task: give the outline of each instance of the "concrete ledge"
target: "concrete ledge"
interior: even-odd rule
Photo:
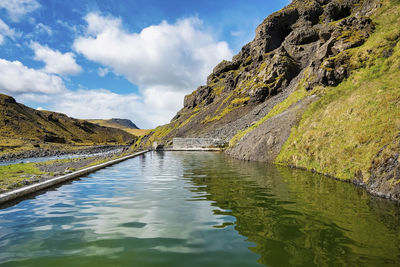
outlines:
[[[117,159],[83,169],[72,173],[57,177],[38,183],[23,187],[6,193],[0,194],[0,205],[7,202],[27,195],[44,189],[72,179],[77,178],[95,171],[112,165],[143,154],[150,150],[146,150]]]
[[[164,149],[159,149],[159,151],[223,151],[223,149],[221,148],[162,148]]]
[[[199,150],[206,151],[201,149],[212,149],[216,148],[219,149],[227,146],[227,142],[223,140],[214,138],[173,138],[173,149],[178,150]]]

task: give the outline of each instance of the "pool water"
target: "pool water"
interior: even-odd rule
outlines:
[[[209,152],[151,152],[99,171],[31,198],[24,200],[13,206],[0,208],[0,265],[9,266],[260,266],[400,266],[400,207],[389,201],[374,198],[352,185],[307,172],[258,163],[253,163],[234,160],[221,153]]]

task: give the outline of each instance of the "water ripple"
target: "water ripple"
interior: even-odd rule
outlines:
[[[372,199],[350,185],[327,179],[317,175],[295,170],[233,160],[218,153],[176,152],[153,152],[104,169],[68,184],[0,211],[0,263],[9,266],[52,266],[56,265],[75,266],[102,266],[106,265],[135,266],[249,266],[263,264],[270,266],[363,265],[399,264],[400,231],[399,208],[389,203]]]

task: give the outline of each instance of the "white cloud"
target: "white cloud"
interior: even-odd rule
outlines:
[[[46,25],[42,24],[44,23],[39,23],[35,26],[35,30],[40,33],[46,33],[48,35],[52,35],[53,33],[50,27]]]
[[[117,118],[126,118],[131,120],[140,127],[145,128],[151,128],[164,122],[162,120],[163,117],[162,110],[155,110],[155,112],[149,112],[149,106],[141,101],[141,97],[135,94],[127,94],[123,95],[114,93],[104,89],[98,89],[96,90],[87,90],[69,91],[57,97],[56,101],[50,102],[56,104],[50,104],[47,108],[54,111],[61,112],[73,117],[85,119],[96,119],[100,118],[104,119]]]
[[[214,66],[223,59],[229,58],[233,55],[226,42],[216,42],[211,35],[199,30],[202,22],[197,18],[182,19],[175,24],[169,24],[165,21],[158,25],[151,26],[144,29],[139,33],[129,33],[124,30],[120,19],[109,17],[104,17],[94,13],[90,13],[85,18],[88,24],[87,31],[88,36],[77,38],[74,43],[75,49],[89,59],[110,67],[118,74],[124,76],[131,82],[140,86],[171,86],[188,89],[201,85]]]
[[[6,37],[10,37],[8,38],[14,39],[17,35],[17,34],[14,29],[11,29],[4,21],[0,19],[0,45],[4,43],[4,38]]]
[[[55,75],[51,75],[38,70],[32,69],[25,66],[19,61],[13,61],[13,62],[2,59],[0,59],[0,91],[6,94],[16,95],[21,94],[37,93],[42,94],[53,94],[62,92],[66,89],[63,82],[61,78]]]
[[[98,71],[98,75],[102,77],[106,76],[109,72],[109,69],[107,68],[99,68]]]
[[[140,33],[130,33],[123,28],[121,19],[103,16],[95,13],[89,13],[85,18],[87,24],[86,35],[76,39],[73,46],[76,51],[82,54],[88,59],[104,65],[116,74],[124,76],[133,84],[138,85],[144,97],[144,102],[161,108],[166,112],[160,112],[161,119],[156,120],[165,123],[182,107],[184,95],[194,90],[200,85],[204,84],[207,76],[212,71],[213,67],[223,59],[230,59],[233,55],[226,42],[218,42],[208,33],[201,29],[202,21],[195,17],[179,20],[174,24],[170,24],[164,21],[158,25],[154,25],[143,29]],[[151,113],[156,112],[155,107],[146,109]]]
[[[72,75],[81,72],[81,67],[75,62],[74,54],[70,52],[64,53],[64,54],[57,50],[53,50],[46,46],[43,46],[36,42],[31,42],[30,47],[34,50],[35,54],[34,59],[45,62],[45,66],[43,70],[49,73],[54,73],[62,75],[66,74],[70,74]]]
[[[154,86],[156,87],[147,88],[144,92],[144,102],[146,105],[147,113],[152,113],[153,110],[159,110],[163,113],[162,117],[171,119],[175,115],[178,110],[176,107],[183,107],[183,100],[186,93],[183,91],[176,90],[168,87],[160,86]],[[167,121],[158,119],[164,123]]]
[[[40,5],[36,0],[0,0],[0,8],[2,8],[6,9],[10,17],[13,21],[17,21],[21,19],[25,14],[32,12],[41,6]]]

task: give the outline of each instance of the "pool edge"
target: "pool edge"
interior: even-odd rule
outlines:
[[[149,152],[150,150],[145,150],[139,152],[116,159],[112,160],[93,166],[85,168],[84,169],[60,176],[41,182],[30,185],[4,193],[0,194],[0,205],[19,198],[39,191],[53,186],[64,182],[70,180],[80,177],[98,170],[121,162]]]

